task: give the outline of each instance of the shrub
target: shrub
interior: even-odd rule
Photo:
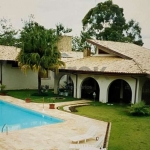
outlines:
[[[2,85],[4,84],[0,85],[0,94],[4,94],[5,95],[6,94],[5,87],[6,89],[6,85]]]
[[[143,101],[140,102],[135,104],[131,106],[129,110],[130,114],[131,114],[135,116],[146,116],[150,115],[150,110],[149,106],[145,105],[145,102]]]
[[[4,84],[0,85],[1,92],[2,91],[4,91],[6,87],[6,85],[2,85]]]
[[[41,85],[41,89],[40,87],[42,93],[47,93],[49,89],[49,86],[47,85]]]
[[[76,107],[75,106],[71,106],[70,108],[69,106],[69,110],[72,112],[77,112]]]

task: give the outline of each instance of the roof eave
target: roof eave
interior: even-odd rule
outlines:
[[[105,74],[109,75],[107,74],[112,75],[119,75],[117,74],[122,75],[138,75],[145,76],[148,74],[146,73],[134,73],[120,72],[111,72],[97,71],[92,71],[78,70],[72,70],[68,69],[70,70],[66,69],[59,69],[59,72],[64,72],[76,74]]]
[[[90,39],[87,39],[87,43],[88,42],[104,50],[105,52],[110,53],[114,55],[120,56],[121,57],[125,59],[133,59],[125,55],[119,53],[107,47],[101,45],[97,43]]]

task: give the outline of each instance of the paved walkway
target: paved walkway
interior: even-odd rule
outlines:
[[[74,135],[78,135],[86,132],[91,125],[95,125],[99,127],[99,132],[98,130],[97,136],[104,135],[106,131],[107,126],[106,122],[96,120],[81,116],[66,112],[58,110],[59,109],[49,109],[49,105],[48,104],[44,104],[44,113],[45,113],[52,116],[60,118],[64,120],[66,120],[62,123],[48,125],[37,127],[26,129],[14,131],[9,132],[7,136],[6,133],[0,133],[0,150],[68,150],[69,144],[72,142],[68,139]],[[0,99],[4,100],[11,103],[27,108],[40,112],[43,112],[43,104],[35,103],[26,103],[23,101],[12,97],[6,96],[0,96]],[[68,102],[60,103],[54,103],[58,106],[65,105],[71,105],[77,103],[85,103],[88,101],[84,100],[83,101],[79,100],[81,101]],[[94,139],[87,142],[91,144],[95,143]]]

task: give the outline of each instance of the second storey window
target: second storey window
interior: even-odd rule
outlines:
[[[108,54],[108,53],[100,49],[98,49],[98,54]]]

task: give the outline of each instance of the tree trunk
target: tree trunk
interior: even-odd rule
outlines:
[[[40,72],[38,72],[38,93],[41,93],[41,79]]]

